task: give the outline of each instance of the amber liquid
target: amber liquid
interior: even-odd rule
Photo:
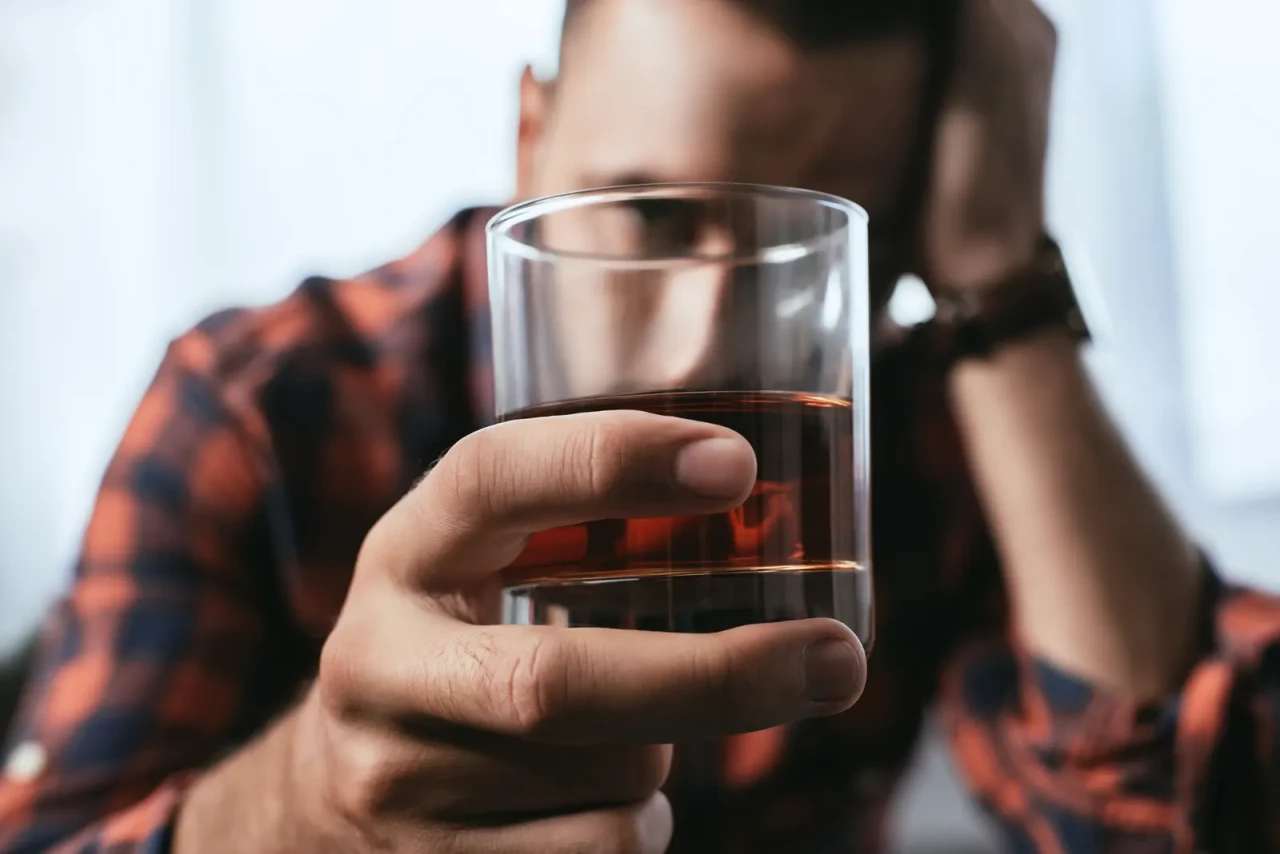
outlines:
[[[722,514],[646,519],[610,519],[537,533],[503,578],[507,587],[506,617],[509,622],[607,626],[680,631],[713,631],[743,624],[817,616],[832,617],[848,623],[868,645],[871,639],[870,573],[856,562],[855,501],[852,405],[848,399],[790,392],[669,392],[586,399],[524,409],[507,415],[503,421],[603,410],[639,410],[721,425],[743,435],[757,452],[758,479],[744,505]]]

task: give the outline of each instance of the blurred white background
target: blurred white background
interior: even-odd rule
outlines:
[[[0,649],[20,636],[64,582],[101,469],[168,339],[217,306],[274,300],[306,273],[353,273],[407,250],[461,204],[502,201],[512,181],[516,79],[525,60],[552,69],[560,0],[0,0],[0,550]],[[1231,577],[1280,589],[1280,562],[1272,546],[1280,529],[1280,340],[1280,275],[1271,261],[1280,242],[1280,110],[1274,105],[1280,55],[1268,42],[1280,28],[1280,6],[1266,0],[1056,0],[1047,5],[1063,32],[1051,181],[1052,219],[1083,283],[1101,294],[1110,321],[1096,349],[1095,366],[1112,408],[1165,492]],[[928,751],[901,813],[916,846],[980,836],[937,751]]]

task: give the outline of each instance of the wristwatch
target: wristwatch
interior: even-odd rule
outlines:
[[[1081,342],[1090,340],[1090,331],[1079,303],[1060,248],[1052,238],[1045,236],[1040,241],[1034,256],[1028,265],[999,281],[985,287],[960,289],[935,288],[936,315],[933,325],[939,348],[949,364],[966,359],[987,357],[1005,343],[1026,338],[1048,329],[1059,329]]]

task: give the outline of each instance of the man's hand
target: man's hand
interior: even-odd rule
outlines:
[[[1033,654],[1092,683],[1142,698],[1160,698],[1180,684],[1197,652],[1201,574],[1195,551],[1141,472],[1099,403],[1073,337],[1050,330],[1005,344],[987,358],[960,361],[950,373],[950,395],[973,476],[1000,553],[1017,635]],[[922,225],[920,271],[934,288],[970,289],[997,284],[1032,261],[1044,228],[1044,170],[1056,36],[1053,27],[1032,0],[961,0],[956,62],[951,90],[938,120],[933,176]]]
[[[512,562],[534,531],[595,519],[718,512],[740,504],[755,481],[755,460],[746,440],[720,427],[640,413],[613,412],[540,419],[496,426],[463,440],[369,533],[348,598],[322,654],[318,680],[301,706],[263,739],[198,782],[181,816],[176,849],[181,854],[209,851],[550,852],[660,852],[666,849],[672,829],[670,807],[659,791],[668,771],[672,742],[764,728],[847,709],[862,690],[865,656],[854,634],[842,624],[821,620],[753,626],[714,635],[653,634],[628,631],[485,625],[496,617],[500,569]],[[259,810],[253,840],[245,839],[245,810],[272,798],[282,807]],[[238,840],[224,833],[235,813]]]
[[[1044,182],[1051,93],[1057,41],[1054,27],[1033,0],[961,0],[952,77],[937,123],[930,187],[926,196],[917,267],[923,278],[933,286],[967,288],[994,283],[1031,261],[1045,226]]]

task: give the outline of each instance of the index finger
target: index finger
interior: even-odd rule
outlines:
[[[721,426],[640,412],[612,411],[541,418],[498,425],[468,436],[447,453],[422,482],[381,519],[369,534],[359,563],[374,564],[416,590],[445,591],[471,586],[510,564],[517,557],[530,533],[598,519],[704,514],[731,509],[744,501],[755,480],[755,455],[745,438]]]

